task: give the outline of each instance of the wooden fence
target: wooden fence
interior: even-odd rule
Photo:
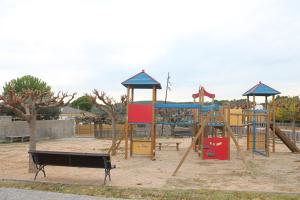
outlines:
[[[99,137],[103,138],[107,137],[111,137],[112,129],[111,125],[105,124],[76,124],[76,136],[83,137]],[[117,124],[116,127],[117,136],[119,133],[119,135],[124,133],[124,125],[120,124]]]

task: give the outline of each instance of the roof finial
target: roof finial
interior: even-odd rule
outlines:
[[[259,81],[259,85],[260,84],[263,82]]]
[[[145,71],[143,68],[142,70],[143,74]]]

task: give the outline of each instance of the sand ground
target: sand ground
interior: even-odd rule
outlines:
[[[253,172],[252,175],[246,170],[242,160],[238,157],[236,149],[232,141],[231,144],[231,161],[207,160],[201,160],[195,152],[191,152],[176,176],[171,175],[191,142],[191,138],[170,138],[168,139],[158,139],[158,141],[165,142],[180,142],[180,150],[177,152],[175,147],[164,148],[162,151],[157,151],[156,161],[151,161],[148,157],[134,156],[127,160],[124,159],[124,144],[123,141],[117,156],[112,157],[112,163],[116,165],[116,169],[112,170],[112,181],[106,183],[111,186],[132,187],[163,188],[169,189],[184,188],[195,188],[246,191],[290,192],[295,192],[300,193],[300,154],[291,154],[283,144],[277,144],[277,153],[271,153],[270,157],[266,157],[258,155],[253,156],[251,152],[246,152],[247,160]],[[28,174],[28,143],[0,144],[0,179],[33,180],[34,174]],[[50,166],[46,166],[46,179],[41,174],[37,180],[43,182],[54,182],[78,184],[84,184],[103,185],[104,169],[74,168]],[[72,138],[70,139],[40,141],[37,146],[37,150],[47,150],[81,152],[106,152],[112,142],[109,140],[102,140],[90,138]],[[245,148],[245,140],[238,140],[244,150]]]

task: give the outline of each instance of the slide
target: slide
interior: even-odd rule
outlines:
[[[282,131],[276,126],[275,127],[275,133],[278,138],[293,152],[296,153],[300,153],[300,150],[299,149],[293,141],[291,141],[289,137]],[[270,127],[273,132],[273,126],[271,123]]]

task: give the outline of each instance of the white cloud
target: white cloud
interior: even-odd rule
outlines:
[[[163,70],[155,64],[166,58],[171,59],[174,44],[183,43],[198,35],[208,40],[203,49],[207,48],[209,44],[222,46],[249,40],[249,47],[263,54],[271,49],[279,56],[283,53],[281,47],[285,50],[294,46],[295,41],[286,39],[291,34],[295,35],[300,32],[297,19],[286,10],[294,5],[284,6],[277,1],[240,1],[236,0],[228,1],[201,1],[197,0],[185,1],[157,0],[147,1],[139,0],[117,1],[92,1],[60,0],[48,1],[44,0],[20,1],[0,1],[0,85],[9,80],[23,74],[31,74],[43,78],[57,90],[77,90],[82,93],[94,87],[102,87],[97,80],[106,80],[103,87],[115,94],[119,93],[114,85],[119,83],[109,81],[109,77],[115,76],[122,77],[118,73],[134,74],[144,67],[150,72],[155,72],[160,79],[164,80]],[[200,65],[194,62],[192,66],[183,66],[190,70]],[[181,88],[192,88],[183,81]],[[198,57],[197,52],[190,52],[193,57]],[[220,59],[217,51],[214,59]],[[179,99],[182,94],[173,97]],[[282,30],[282,34],[278,34],[278,30]],[[291,52],[299,52],[294,48]],[[164,67],[172,69],[172,65]],[[208,64],[215,64],[209,60]],[[213,71],[206,74],[212,75]],[[295,42],[299,43],[299,37]],[[215,87],[212,82],[211,87]]]

